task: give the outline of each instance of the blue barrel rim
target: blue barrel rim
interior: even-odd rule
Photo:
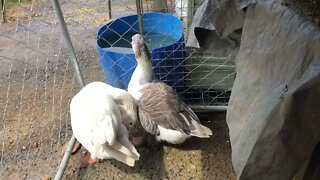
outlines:
[[[180,32],[179,38],[176,39],[176,41],[169,45],[152,49],[149,49],[149,51],[153,51],[155,50],[167,48],[171,46],[174,44],[178,43],[182,39],[184,39],[183,29],[183,25],[181,21],[178,17],[174,15],[169,13],[153,12],[150,12],[146,13],[142,13],[141,15],[143,19],[143,16],[154,15],[156,15],[169,16],[178,20],[180,29],[182,29],[181,34]],[[128,18],[138,16],[137,14],[132,14],[134,15],[128,15],[120,17],[111,21],[100,27],[97,33],[96,34],[96,46],[100,49],[105,49],[98,44],[99,34],[103,33],[101,32],[100,32],[105,26],[110,25],[110,24],[115,22],[116,21],[120,21],[120,19],[124,18]],[[126,52],[122,54],[132,54],[134,53]]]

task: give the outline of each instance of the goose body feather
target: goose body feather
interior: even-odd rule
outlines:
[[[139,159],[139,155],[134,146],[130,143],[127,128],[123,123],[121,110],[115,100],[121,101],[120,98],[122,91],[107,84],[100,82],[95,82],[89,84],[83,88],[73,98],[70,105],[71,121],[72,129],[75,137],[91,154],[92,158],[105,159],[115,158],[133,167],[135,160]]]
[[[169,86],[163,82],[159,81],[148,84],[144,87],[141,90],[142,95],[139,101],[139,117],[142,125],[146,131],[152,134],[156,135],[156,139],[159,141],[165,141],[174,144],[179,144],[183,142],[191,136],[196,136],[202,138],[208,138],[212,134],[211,130],[201,124],[198,118],[194,112],[180,99],[175,91]]]
[[[146,45],[142,37],[138,33],[132,37],[132,47],[138,64],[130,80],[128,92],[133,95],[138,103],[139,109],[139,117],[141,124],[145,130],[151,134],[155,134],[158,141],[165,141],[174,144],[180,144],[190,137],[194,136],[202,138],[208,138],[213,133],[210,129],[202,125],[201,124],[196,114],[181,100],[173,89],[162,81],[156,81],[152,82],[153,75],[150,54]]]

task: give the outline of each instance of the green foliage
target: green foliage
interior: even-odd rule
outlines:
[[[7,9],[17,6],[17,5],[19,2],[19,0],[5,0],[5,8]],[[32,2],[32,0],[20,0],[20,3],[28,3]]]

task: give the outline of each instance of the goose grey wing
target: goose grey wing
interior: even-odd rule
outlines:
[[[193,126],[188,120],[186,116],[180,111],[184,108],[181,108],[181,102],[178,96],[174,90],[169,86],[162,82],[158,82],[156,83],[152,83],[144,87],[141,91],[143,95],[139,101],[139,117],[142,125],[146,131],[152,134],[159,134],[158,125],[159,125],[167,129],[176,130],[182,133],[186,134],[190,134]]]
[[[144,111],[139,104],[138,113],[138,114],[140,121],[140,122],[142,126],[145,130],[146,131],[151,134],[155,135],[159,135],[159,130],[157,124],[154,123],[150,117],[148,113],[149,112]]]
[[[192,123],[192,119],[193,120],[197,122],[200,123],[200,121],[198,117],[193,111],[187,104],[180,100],[180,113],[184,115],[186,117],[188,122],[191,123]]]

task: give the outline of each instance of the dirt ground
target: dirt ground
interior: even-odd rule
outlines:
[[[132,168],[114,160],[106,160],[101,163],[90,166],[85,166],[81,161],[80,156],[81,150],[71,158],[68,168],[65,174],[66,179],[209,179],[219,179],[223,180],[228,179],[235,179],[231,163],[231,155],[230,144],[228,140],[228,129],[225,120],[225,113],[219,114],[207,114],[201,119],[211,119],[211,121],[203,121],[204,125],[208,126],[213,130],[214,134],[213,138],[207,139],[191,138],[181,145],[171,145],[160,143],[152,142],[151,147],[145,148],[137,148],[141,156],[140,160],[136,162],[135,167]]]
[[[69,104],[72,97],[79,89],[72,66],[68,60],[68,55],[64,48],[60,30],[55,19],[55,15],[52,9],[50,1],[38,1],[33,4],[21,4],[18,8],[7,10],[8,22],[0,25],[0,155],[0,179],[53,179],[63,155],[63,145],[69,140],[72,133],[70,125]],[[155,143],[151,148],[138,148],[142,158],[137,162],[135,167],[131,168],[113,160],[108,160],[95,165],[86,167],[80,162],[80,151],[72,156],[65,174],[65,179],[234,179],[231,161],[231,152],[228,134],[228,130],[225,120],[225,114],[202,114],[205,125],[211,128],[215,134],[209,139],[192,138],[182,145],[176,146]],[[60,1],[79,62],[86,83],[94,81],[104,81],[98,55],[95,45],[95,34],[100,26],[109,21],[106,11],[107,3],[98,1],[81,1]],[[127,3],[121,1],[113,7],[115,17],[122,12],[134,13],[134,3]]]

